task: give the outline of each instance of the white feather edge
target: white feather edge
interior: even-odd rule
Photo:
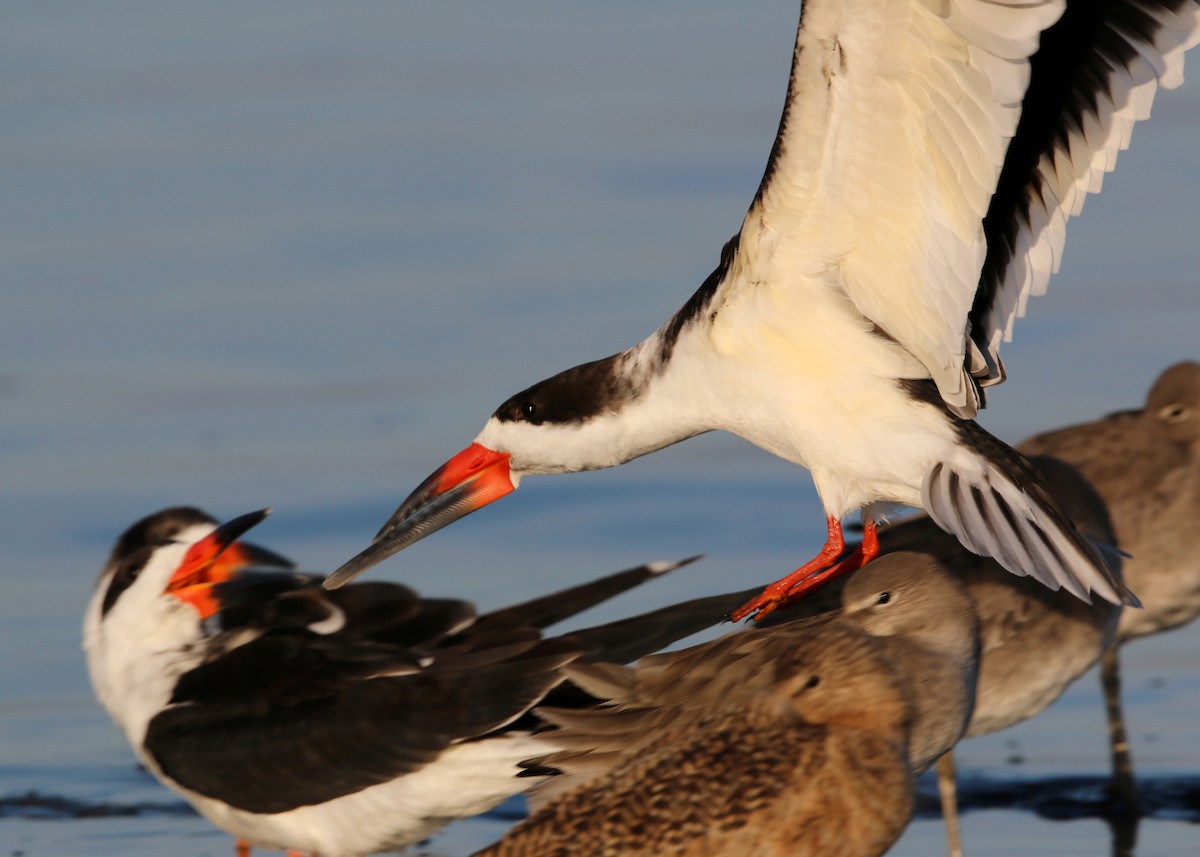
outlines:
[[[1098,551],[1083,552],[1073,537],[1057,523],[1056,516],[1000,470],[988,464],[965,466],[942,462],[928,473],[922,488],[923,505],[937,525],[958,537],[971,551],[993,558],[1014,575],[1032,577],[1053,590],[1063,588],[1090,604],[1092,593],[1119,605],[1131,595],[1117,590],[1105,569],[1104,560]],[[978,490],[987,511],[985,517],[969,494],[972,489]],[[1043,544],[1038,531],[1048,538],[1063,561],[1059,561]],[[1008,525],[1010,516],[1016,527]],[[957,476],[957,491],[952,484]]]

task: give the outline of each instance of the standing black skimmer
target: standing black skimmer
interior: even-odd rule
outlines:
[[[786,103],[764,176],[739,233],[723,248],[719,265],[682,308],[642,342],[613,356],[566,370],[511,397],[495,411],[473,443],[430,476],[403,502],[369,547],[329,577],[326,586],[339,586],[382,559],[516,488],[524,475],[608,468],[709,430],[726,430],[811,471],[827,517],[828,541],[817,557],[734,612],[733,618],[767,613],[837,572],[860,565],[876,553],[875,520],[891,503],[919,507],[976,553],[995,557],[1007,569],[1087,599],[1092,591],[1108,601],[1135,601],[1051,499],[1028,462],[973,421],[986,387],[1005,378],[998,350],[1031,296],[1042,293],[1062,254],[1066,222],[1099,187],[1137,121],[1146,117],[1156,89],[1181,83],[1184,51],[1200,39],[1200,1],[1188,0],[805,0],[801,13]],[[840,519],[859,510],[865,519],[864,547],[849,561],[837,563],[844,546]]]
[[[83,632],[89,670],[97,694],[148,769],[214,823],[244,843],[338,857],[400,848],[424,838],[454,819],[477,814],[541,781],[517,764],[549,748],[529,731],[534,703],[580,695],[568,687],[556,694],[564,665],[577,659],[632,660],[711,624],[715,607],[705,599],[554,638],[544,638],[540,630],[682,564],[664,563],[643,566],[479,617],[464,600],[422,599],[405,586],[388,583],[361,584],[329,594],[316,576],[244,567],[265,556],[273,566],[287,562],[234,541],[267,513],[252,513],[220,526],[196,509],[172,509],[140,521],[121,537],[88,605]]]

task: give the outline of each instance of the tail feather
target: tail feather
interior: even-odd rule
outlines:
[[[551,626],[636,587],[643,583],[696,561],[701,556],[694,556],[679,561],[669,562],[652,562],[606,576],[515,605],[490,612],[477,620],[476,627],[502,626],[517,623],[543,628]]]
[[[577,662],[564,668],[567,678],[588,693],[600,700],[623,700],[631,697],[634,689],[635,674],[631,669],[620,664],[608,663],[594,663],[590,664]]]
[[[722,622],[726,614],[760,591],[760,587],[753,590],[694,599],[602,625],[571,632],[569,636],[588,648],[579,660],[584,663],[605,662],[624,664],[642,658],[692,634],[705,630]]]
[[[980,467],[965,467],[945,461],[937,463],[926,476],[922,490],[925,509],[939,526],[956,536],[970,551],[994,558],[1009,571],[1019,576],[1030,576],[1054,590],[1064,588],[1088,603],[1092,592],[1113,603],[1140,606],[1138,599],[1122,584],[1098,549],[1075,528],[1051,497],[1032,468],[1020,458],[1019,481],[985,459]]]

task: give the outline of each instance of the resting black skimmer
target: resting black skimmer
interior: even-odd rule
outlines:
[[[196,509],[171,509],[145,519],[122,535],[88,605],[84,628],[89,671],[97,694],[148,769],[218,827],[234,834],[245,854],[250,844],[337,857],[399,848],[424,838],[452,820],[482,812],[541,781],[518,763],[549,748],[530,732],[533,704],[579,694],[560,685],[563,666],[577,659],[632,660],[711,624],[716,610],[707,598],[559,637],[545,639],[540,630],[682,564],[646,565],[479,617],[469,603],[452,599],[424,599],[399,584],[371,582],[328,594],[317,576],[244,567],[264,559],[276,566],[287,561],[233,541],[266,515],[255,512],[220,526]]]
[[[642,342],[613,356],[566,370],[511,397],[496,410],[472,444],[427,479],[403,502],[369,547],[329,577],[326,586],[339,586],[387,556],[513,490],[524,476],[610,467],[709,430],[726,430],[811,471],[827,517],[828,542],[816,558],[734,612],[734,618],[771,610],[838,571],[857,566],[876,554],[875,520],[890,503],[919,507],[976,553],[995,557],[1007,569],[1088,599],[1090,591],[1111,602],[1135,601],[1055,504],[1026,460],[973,422],[987,386],[1004,380],[999,350],[1030,296],[1042,293],[1061,256],[1066,222],[1099,185],[1159,88],[1181,83],[1184,51],[1200,38],[1200,4],[1195,0],[808,0],[803,4],[783,117],[760,185],[739,233],[723,248],[719,265],[682,308]],[[865,520],[864,549],[846,563],[834,563],[843,548],[841,518],[860,509]]]

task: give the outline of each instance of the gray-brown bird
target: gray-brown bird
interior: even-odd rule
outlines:
[[[1124,611],[1117,630],[1121,643],[1181,626],[1200,616],[1200,530],[1195,523],[1200,510],[1200,362],[1180,362],[1164,370],[1152,385],[1143,408],[1115,413],[1098,420],[1037,435],[1019,447],[1027,455],[1053,455],[1076,467],[1105,500],[1116,532],[1116,544],[1130,556],[1122,566],[1126,584],[1143,600],[1143,609]]]
[[[923,517],[893,526],[879,536],[883,550],[926,550],[960,573],[979,610],[982,642],[978,699],[967,737],[985,736],[1035,716],[1057,699],[1068,685],[1099,661],[1107,705],[1114,776],[1113,794],[1130,810],[1138,801],[1120,705],[1120,680],[1116,647],[1111,645],[1179,627],[1200,615],[1200,533],[1193,524],[1200,502],[1200,363],[1183,361],[1164,370],[1153,384],[1142,409],[1122,411],[1095,421],[1039,434],[1018,447],[1033,459],[1057,501],[1084,534],[1127,551],[1120,568],[1124,581],[1143,601],[1144,608],[1121,610],[1100,601],[1090,606],[1013,576],[964,550]],[[952,844],[956,839],[951,755],[940,765],[939,778]]]
[[[1122,611],[1117,630],[1118,644],[1183,626],[1200,615],[1200,532],[1195,523],[1200,507],[1200,362],[1186,361],[1168,367],[1155,380],[1141,409],[1118,412],[1098,420],[1037,435],[1020,446],[1027,455],[1053,455],[1072,464],[1086,477],[1106,502],[1116,536],[1116,545],[1129,554],[1122,565],[1125,583],[1143,599],[1143,609]],[[1120,674],[1116,647],[1109,648],[1102,661],[1101,678],[1107,707],[1114,772],[1114,793],[1128,806],[1135,805],[1137,798],[1120,699]]]
[[[1060,697],[1067,687],[1098,662],[1115,637],[1121,607],[1101,601],[1089,605],[1063,591],[1052,592],[1032,579],[1015,577],[993,561],[972,554],[938,528],[925,516],[900,523],[879,533],[883,552],[916,551],[936,557],[959,578],[973,600],[979,617],[981,647],[975,708],[965,737],[977,737],[1005,729],[1038,714]],[[1083,533],[1101,544],[1112,545],[1115,539],[1104,501],[1075,468],[1055,458],[1040,456],[1031,459],[1059,504]],[[938,761],[939,784],[952,856],[962,853],[958,822],[952,750]],[[1119,557],[1115,553],[1108,555],[1115,574],[1120,572]]]

